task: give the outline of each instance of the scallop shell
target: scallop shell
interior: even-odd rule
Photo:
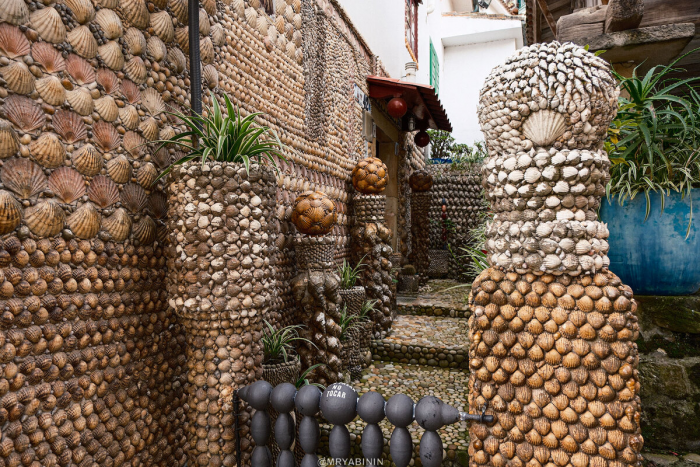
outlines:
[[[522,131],[523,135],[534,143],[534,145],[542,147],[549,146],[561,136],[566,131],[566,122],[564,116],[557,112],[549,110],[541,110],[532,113],[522,125]]]
[[[78,85],[83,85],[91,83],[95,81],[95,75],[94,68],[85,60],[74,54],[70,54],[66,59],[66,70]]]
[[[0,159],[4,159],[15,155],[19,149],[19,140],[15,131],[10,123],[4,119],[0,119]]]
[[[168,0],[168,6],[180,23],[184,24],[188,24],[188,4],[186,0]]]
[[[0,26],[0,50],[7,57],[12,59],[29,54],[31,49],[30,44],[27,38],[18,27],[3,22]]]
[[[25,63],[20,61],[12,61],[10,64],[4,67],[0,68],[0,73],[5,80],[8,88],[18,94],[30,94],[35,88],[35,78]]]
[[[112,94],[120,90],[120,83],[118,78],[116,74],[112,71],[106,68],[100,68],[97,72],[96,77],[97,83],[103,88],[105,93]]]
[[[166,194],[160,191],[154,191],[149,198],[149,207],[151,212],[156,218],[161,219],[167,216],[168,208],[168,199]]]
[[[141,94],[139,89],[137,85],[133,82],[129,80],[123,80],[121,85],[122,89],[122,92],[126,98],[129,103],[135,104],[141,100]]]
[[[174,37],[174,30],[171,15],[166,11],[160,11],[150,15],[150,25],[157,36],[161,38],[163,42],[168,43],[172,41]]]
[[[48,75],[36,81],[35,87],[42,99],[49,105],[58,106],[62,105],[66,98],[66,91],[58,77],[52,75]]]
[[[162,141],[172,139],[176,134],[175,130],[171,127],[169,126],[165,126],[160,130],[158,138]]]
[[[138,170],[136,176],[137,181],[140,185],[146,189],[150,189],[154,183],[158,175],[158,171],[153,164],[149,162],[142,165]]]
[[[119,38],[123,35],[123,27],[120,19],[116,12],[107,8],[101,8],[96,15],[95,22],[99,24],[106,38],[111,40]]]
[[[214,59],[214,48],[210,37],[206,37],[200,41],[200,52],[201,60],[203,64],[209,64],[213,63]]]
[[[82,205],[66,219],[66,223],[73,233],[78,237],[84,239],[89,239],[94,237],[99,231],[101,224],[101,217],[99,213],[92,204],[88,202]]]
[[[170,65],[171,71],[177,74],[181,74],[185,70],[186,64],[186,59],[184,53],[180,49],[176,48],[171,48],[168,52],[167,60]]]
[[[211,65],[206,65],[203,70],[202,76],[204,81],[208,88],[214,89],[218,86],[219,82],[218,72],[215,66]]]
[[[103,220],[102,227],[111,237],[112,241],[123,241],[127,239],[131,231],[132,222],[130,217],[124,209],[119,208],[110,216]]]
[[[121,142],[121,138],[116,128],[111,124],[103,121],[99,121],[93,125],[93,139],[96,145],[105,152],[108,152],[118,148]]]
[[[148,197],[144,189],[140,185],[133,183],[128,183],[123,188],[121,194],[121,202],[123,206],[133,213],[138,213],[147,205]]]
[[[117,185],[108,177],[101,175],[99,175],[93,178],[87,190],[88,197],[94,204],[101,208],[107,208],[120,200],[119,191]]]
[[[139,55],[143,54],[146,50],[147,45],[146,40],[142,32],[135,28],[133,27],[127,29],[124,38],[129,48],[130,53],[133,55]]]
[[[88,176],[93,176],[98,174],[102,168],[103,164],[103,158],[97,149],[90,144],[86,144],[72,153],[72,163],[76,170],[81,173]]]
[[[220,24],[216,23],[211,28],[211,35],[214,46],[220,47],[224,45],[226,40],[225,32],[223,28]]]
[[[125,64],[125,60],[121,48],[117,40],[112,40],[103,45],[98,47],[98,51],[99,55],[107,66],[113,70],[118,71],[122,70]]]
[[[86,187],[83,177],[74,169],[67,167],[61,167],[51,173],[48,179],[48,184],[49,188],[56,196],[60,200],[65,204],[69,204],[85,195],[86,191]]]
[[[217,13],[216,6],[216,1],[214,0],[202,0],[201,3],[203,7],[207,14],[211,15],[215,15]]]
[[[128,105],[123,108],[119,110],[119,116],[122,123],[127,129],[133,130],[138,128],[139,122],[139,117],[138,112],[135,107],[131,105]]]
[[[0,22],[4,22],[19,26],[25,23],[29,20],[29,11],[27,6],[23,0],[3,0],[0,4]]]
[[[33,141],[30,145],[30,153],[33,159],[42,166],[48,168],[56,168],[62,166],[65,162],[66,151],[63,145],[60,141],[57,136],[52,133],[42,133],[37,140]]]
[[[202,9],[200,9],[199,24],[199,31],[201,36],[209,36],[211,29],[211,25],[208,14]]]
[[[133,234],[135,238],[139,240],[142,245],[150,245],[155,241],[156,237],[156,225],[154,221],[148,216],[142,216],[140,220],[136,222],[133,226]]]
[[[113,122],[118,118],[119,114],[119,110],[115,101],[113,97],[107,95],[102,97],[98,99],[94,102],[95,109],[102,118],[104,120],[108,122]]]
[[[19,202],[8,192],[4,190],[0,190],[0,234],[6,234],[13,231],[21,222],[22,212]]]
[[[168,150],[164,147],[159,149],[156,153],[152,155],[152,159],[156,164],[156,165],[162,169],[170,165],[171,163],[171,156]]]
[[[147,6],[145,0],[122,0],[120,3],[120,8],[124,17],[125,17],[132,26],[141,29],[146,29],[149,23],[150,14]]]
[[[167,0],[153,0],[152,2],[156,8],[160,9],[161,10],[165,10],[167,6]]]
[[[32,100],[23,96],[10,95],[5,99],[4,108],[5,116],[21,130],[25,132],[31,132],[43,127],[46,117],[42,109]]]
[[[180,27],[175,30],[175,38],[180,48],[185,54],[189,54],[189,39],[188,26],[183,26],[185,27]]]
[[[40,38],[47,42],[58,44],[65,41],[67,32],[60,15],[52,6],[34,11],[30,16],[31,27],[38,33]]]
[[[79,23],[84,24],[92,21],[95,17],[95,10],[90,0],[65,0],[65,4],[69,7]]]
[[[13,158],[5,162],[0,171],[0,178],[5,187],[17,194],[20,199],[29,199],[39,194],[45,190],[47,186],[47,178],[40,167],[32,161],[26,158]]]
[[[63,139],[68,145],[84,139],[87,137],[87,129],[81,117],[77,114],[73,112],[61,109],[58,109],[52,119],[54,129]]]
[[[66,64],[60,52],[50,44],[46,42],[35,42],[32,46],[32,56],[35,62],[42,66],[46,72],[53,73],[63,71],[66,69]]]
[[[58,203],[53,200],[49,199],[41,201],[35,205],[26,209],[24,219],[31,232],[40,237],[51,237],[60,233],[64,226],[66,218],[65,213]]]
[[[141,94],[141,103],[142,107],[146,109],[149,114],[155,116],[165,111],[165,103],[162,98],[160,93],[153,88],[148,87]]]
[[[135,82],[137,84],[144,84],[148,75],[148,71],[143,61],[140,57],[132,57],[124,66],[124,70],[128,78]]]
[[[139,157],[143,154],[146,141],[142,136],[137,133],[133,131],[129,131],[124,135],[123,140],[123,145],[126,150],[135,157]]]
[[[132,170],[131,165],[125,156],[120,155],[107,162],[106,166],[108,175],[117,183],[127,183],[130,179]]]
[[[81,87],[71,91],[67,91],[67,101],[78,114],[84,116],[89,116],[92,112],[94,108],[94,103],[90,92],[86,89]]]
[[[94,58],[97,54],[98,49],[98,45],[96,40],[87,26],[80,26],[67,33],[67,39],[76,53],[82,57],[88,59]]]
[[[151,36],[147,42],[147,50],[148,54],[154,61],[159,62],[165,58],[167,54],[167,47],[159,37],[155,36]]]
[[[158,123],[153,117],[149,117],[141,123],[139,127],[144,137],[149,141],[153,141],[158,138],[159,130]]]

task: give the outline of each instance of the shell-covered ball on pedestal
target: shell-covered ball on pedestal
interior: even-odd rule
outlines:
[[[421,169],[422,170],[417,170],[412,173],[409,179],[409,184],[411,188],[414,192],[424,192],[428,191],[432,188],[433,184],[433,176],[427,170]]]
[[[360,160],[353,170],[352,175],[352,179],[353,185],[358,192],[365,194],[377,194],[384,191],[388,183],[388,171],[386,165],[379,159],[375,157],[370,157]]]
[[[300,233],[311,235],[324,235],[330,232],[337,221],[337,214],[335,204],[325,193],[317,191],[307,191],[298,197],[295,201],[291,218],[292,221]]]

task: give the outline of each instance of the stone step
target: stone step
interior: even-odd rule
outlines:
[[[399,315],[412,316],[429,316],[459,318],[464,319],[469,317],[470,312],[466,300],[458,302],[438,297],[426,296],[419,295],[416,297],[404,295],[397,295],[397,310]]]
[[[460,318],[455,318],[428,316],[401,315],[396,317],[389,334],[382,339],[372,341],[371,348],[374,359],[380,361],[423,365],[446,368],[457,368],[468,369],[468,325],[467,320]]]

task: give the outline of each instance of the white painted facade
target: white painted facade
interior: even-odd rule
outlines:
[[[476,113],[479,93],[485,79],[492,68],[524,45],[523,39],[522,16],[512,16],[500,0],[492,0],[488,9],[472,14],[472,0],[423,0],[418,9],[418,67],[416,82],[430,85],[430,45],[432,41],[438,60],[440,73],[439,84],[439,97],[453,126],[453,135],[459,143],[471,143],[484,138],[480,132]],[[405,74],[405,64],[413,59],[405,42],[405,16],[406,0],[338,0],[356,28],[392,78],[403,78]]]

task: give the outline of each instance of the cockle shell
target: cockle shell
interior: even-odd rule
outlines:
[[[137,84],[144,84],[148,75],[148,71],[142,59],[136,56],[131,58],[124,66],[124,70],[128,78]]]
[[[168,208],[168,202],[167,195],[160,191],[154,191],[149,198],[149,208],[151,212],[156,218],[161,219],[167,216]]]
[[[125,31],[124,38],[129,48],[130,53],[133,55],[139,55],[143,54],[146,50],[147,45],[146,40],[142,32],[136,28],[130,27]]]
[[[211,35],[214,46],[220,47],[225,44],[226,38],[224,30],[222,26],[218,22],[211,27]]]
[[[107,8],[102,8],[96,13],[95,22],[99,24],[106,38],[111,40],[119,38],[123,35],[123,27],[120,19],[116,12]]]
[[[128,105],[119,110],[119,117],[123,125],[128,129],[134,130],[138,127],[139,123],[139,117],[138,112],[133,105]]]
[[[103,121],[99,121],[93,125],[93,139],[96,145],[105,152],[111,151],[120,146],[121,138],[116,128],[111,124]]]
[[[131,231],[132,222],[130,217],[126,211],[122,208],[119,208],[110,216],[105,219],[102,224],[102,228],[110,235],[113,241],[123,241],[127,239]]]
[[[115,121],[118,117],[119,113],[119,110],[115,101],[113,97],[108,95],[102,97],[98,99],[94,102],[95,109],[104,121],[111,122]]]
[[[154,221],[148,215],[142,216],[140,220],[136,222],[133,226],[133,234],[135,238],[139,240],[142,245],[149,245],[155,241],[156,237],[156,225]]]
[[[73,233],[78,237],[84,239],[89,239],[94,237],[100,229],[101,223],[101,217],[99,213],[91,203],[88,202],[83,204],[67,218],[66,223]]]
[[[172,41],[174,37],[174,30],[171,15],[166,11],[160,11],[150,15],[150,25],[157,36],[161,38],[163,42],[168,43]]]
[[[123,15],[134,28],[145,29],[149,23],[150,16],[148,8],[144,0],[122,0],[120,3],[120,8]]]
[[[165,111],[165,103],[162,98],[160,93],[156,89],[148,87],[141,94],[141,103],[142,107],[146,109],[147,112],[153,116],[155,116]]]
[[[52,133],[42,133],[39,138],[31,143],[29,148],[31,156],[34,160],[42,166],[48,168],[57,168],[64,164],[66,155],[65,148],[56,135]]]
[[[53,73],[63,71],[66,69],[65,61],[60,53],[57,49],[47,42],[36,42],[31,46],[31,54],[35,62],[41,66],[49,73]]]
[[[201,36],[209,36],[211,29],[211,24],[209,20],[209,17],[205,10],[201,9],[200,8],[199,25],[199,31]]]
[[[188,26],[184,26],[176,29],[175,32],[175,39],[180,48],[185,54],[189,54],[189,39]]]
[[[51,237],[60,233],[64,226],[66,218],[65,213],[58,203],[51,199],[41,201],[35,205],[26,209],[24,219],[31,232],[40,237]]]
[[[202,76],[204,81],[208,88],[213,89],[217,87],[219,83],[219,79],[218,72],[215,66],[211,65],[206,65],[203,70]]]
[[[98,45],[96,40],[87,26],[80,26],[67,33],[67,39],[77,54],[84,58],[89,59],[93,58],[97,55]]]
[[[27,158],[15,158],[7,160],[0,171],[0,178],[5,188],[12,190],[20,199],[28,199],[38,195],[46,189],[48,181],[41,168],[35,163]]]
[[[100,68],[97,72],[96,77],[97,83],[103,88],[105,93],[110,94],[115,93],[120,90],[120,83],[118,78],[114,72],[106,68]]]
[[[88,197],[94,204],[101,208],[106,208],[120,200],[119,191],[117,185],[108,177],[102,175],[98,175],[92,179],[87,190]]]
[[[137,133],[133,131],[129,131],[124,135],[123,140],[123,145],[126,150],[135,157],[140,157],[143,153],[145,149],[144,146],[146,144],[146,140],[142,136]]]
[[[110,177],[117,183],[127,183],[130,179],[132,170],[131,165],[125,156],[121,155],[114,158],[107,162],[107,172]]]
[[[35,78],[25,63],[20,61],[12,61],[10,64],[4,67],[0,68],[0,73],[4,79],[8,88],[18,94],[28,94],[35,90]]]
[[[12,59],[29,54],[31,49],[30,44],[27,38],[18,27],[3,22],[0,26],[0,50],[7,57]]]
[[[128,183],[123,188],[121,194],[121,202],[123,206],[133,213],[139,213],[146,205],[148,201],[148,197],[145,191],[140,185],[133,183]]]
[[[139,124],[139,128],[146,140],[151,141],[155,140],[158,136],[159,132],[158,123],[153,117],[149,117]]]
[[[122,92],[126,98],[129,103],[135,104],[141,100],[141,94],[139,89],[137,85],[133,82],[129,80],[122,80]]]
[[[155,181],[158,175],[158,171],[153,164],[149,162],[142,165],[138,170],[136,176],[137,181],[140,185],[146,189],[150,189]]]
[[[168,0],[168,6],[180,23],[184,24],[188,24],[188,5],[186,0]]]
[[[66,59],[66,70],[68,73],[75,81],[79,85],[89,84],[95,81],[95,75],[94,68],[85,60],[74,54],[70,54]]]
[[[79,115],[86,116],[90,115],[92,112],[94,107],[94,103],[90,92],[85,88],[80,87],[66,93],[66,97],[68,102],[71,106]]]
[[[557,112],[549,110],[539,110],[529,115],[522,126],[522,132],[524,136],[530,140],[537,146],[542,147],[549,146],[561,136],[566,131],[566,122],[564,116]]]
[[[156,153],[152,155],[152,159],[158,167],[163,168],[167,167],[171,162],[171,156],[168,150],[164,147],[159,149]]]
[[[167,54],[167,47],[159,37],[155,36],[151,36],[147,42],[147,50],[148,54],[154,61],[159,62],[165,58]]]
[[[0,234],[6,234],[13,231],[21,222],[22,214],[21,206],[15,198],[8,192],[4,190],[0,190]]]
[[[209,15],[214,15],[217,13],[216,6],[216,1],[214,0],[202,0],[201,4],[205,12]]]
[[[116,40],[112,40],[103,45],[99,46],[98,49],[99,56],[103,59],[104,63],[112,70],[119,71],[125,66],[125,60],[120,45]]]
[[[162,141],[167,140],[169,140],[175,136],[176,136],[176,132],[173,128],[169,126],[165,126],[160,130],[158,138]]]
[[[181,50],[177,48],[170,48],[167,56],[167,60],[170,65],[171,70],[176,74],[181,74],[185,70],[186,64],[186,60],[185,56]]]
[[[86,191],[86,187],[83,177],[74,169],[67,167],[61,167],[51,173],[48,179],[48,184],[49,188],[56,196],[60,200],[65,204],[69,204],[85,195]]]
[[[214,59],[214,48],[210,37],[206,37],[200,41],[200,52],[201,60],[203,64],[209,64],[213,63]]]
[[[4,22],[19,26],[25,23],[29,20],[29,11],[27,6],[23,0],[3,0],[3,1],[0,7],[0,22]]]
[[[95,10],[91,1],[89,0],[64,0],[66,5],[70,8],[72,12],[80,24],[85,24],[92,21],[95,17]]]
[[[47,42],[58,44],[65,41],[67,33],[65,26],[62,21],[60,14],[52,7],[48,7],[36,10],[31,15],[30,20],[32,28],[38,32],[40,38]]]
[[[103,159],[101,155],[95,147],[89,144],[86,144],[72,153],[72,163],[76,170],[81,173],[88,176],[93,176],[99,173],[103,165]]]
[[[58,106],[62,105],[66,98],[66,93],[61,81],[58,77],[52,75],[48,75],[36,81],[35,87],[42,99],[49,105]]]
[[[19,149],[19,140],[15,131],[8,120],[0,119],[0,159],[4,159],[15,155]]]
[[[68,145],[84,139],[87,137],[87,129],[81,117],[77,114],[73,112],[61,109],[56,111],[52,121],[54,129],[64,140]]]

